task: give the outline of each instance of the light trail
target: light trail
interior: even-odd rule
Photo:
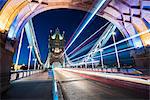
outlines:
[[[107,28],[109,29],[107,30],[107,29],[103,32],[105,33],[106,31],[106,34],[102,34],[100,38],[102,39],[102,38],[107,36],[110,31],[111,31],[110,28],[112,28],[112,27],[111,23],[110,23]],[[105,25],[106,26],[108,23],[105,24]],[[102,26],[101,29],[103,28]],[[104,36],[103,37],[103,35],[104,35]],[[97,42],[96,41],[96,43],[97,43]],[[82,58],[82,57],[81,56],[81,58]]]
[[[134,49],[135,48],[137,47],[129,47],[131,48],[127,48],[122,50],[118,50],[118,53],[124,52],[130,50]],[[102,55],[103,57],[108,56],[116,53],[114,52],[110,52],[112,53],[107,53]],[[97,57],[92,57],[94,58],[98,58],[102,56],[95,56]],[[74,60],[70,60],[72,61],[79,60],[77,59],[72,59]],[[92,63],[91,61],[90,63]],[[82,56],[82,58],[83,58],[83,57]],[[74,61],[74,63],[75,63],[75,62]]]
[[[111,24],[109,24],[109,25],[105,30],[104,32],[99,39],[95,44],[92,49],[88,52],[88,54],[92,53],[93,54],[95,54],[96,50],[97,52],[98,47],[101,48],[103,47],[101,46],[104,46],[110,38],[112,35],[111,33],[115,31],[116,28],[117,27]],[[94,49],[94,53],[93,51]],[[93,56],[95,55],[91,55]]]
[[[74,61],[85,57],[88,55],[84,55],[82,56],[81,56],[70,61]]]
[[[131,39],[135,38],[139,36],[147,33],[150,32],[150,29],[147,30],[138,34],[132,36],[128,38],[126,38],[120,41],[116,42],[116,45],[127,41]],[[70,61],[76,61],[74,60],[80,59],[89,55],[90,54],[86,54],[86,55],[81,56]],[[103,48],[101,48],[102,50],[107,49],[113,46],[114,46],[114,44],[110,44],[112,45],[109,45]],[[100,49],[96,51],[97,52],[101,51],[100,50]]]
[[[67,55],[69,56],[77,50],[90,39],[100,31],[110,23],[108,21],[107,23],[95,32],[83,42],[72,51]]]
[[[137,83],[148,85],[150,86],[150,84],[149,80],[141,79],[142,78],[137,78],[127,75],[120,74],[110,73],[97,72],[87,71],[76,70],[69,68],[63,68],[63,70],[74,72],[88,75],[97,76],[110,79],[115,79],[127,81]]]
[[[70,42],[73,38],[74,37],[76,32],[80,27],[88,15],[88,13],[86,13],[86,14],[78,26],[78,27],[72,35],[68,42],[67,43],[65,47],[65,48],[68,47],[68,46]],[[90,10],[89,11],[90,13]]]
[[[76,35],[71,42],[67,47],[64,52],[66,52],[69,48],[74,42],[81,33],[85,28],[94,16],[99,10],[106,1],[107,0],[99,0],[97,3],[95,9],[94,7],[88,17],[87,16],[84,22],[83,22],[80,28],[76,28],[80,30],[75,31],[78,33]]]
[[[134,49],[135,48],[137,47],[129,47],[131,48],[127,48],[122,50],[118,50],[118,53],[124,52],[130,50]],[[108,56],[116,53],[114,52],[110,52],[112,53],[107,53],[102,55],[104,58],[104,56]],[[95,58],[99,58],[101,56],[95,56],[97,57],[92,57]]]
[[[70,59],[81,53],[86,50],[90,48],[91,48],[91,46],[97,41],[95,40],[92,41],[83,47],[78,51],[76,52],[71,56],[68,58]]]
[[[111,23],[110,23],[106,30],[104,32],[100,37],[97,42],[96,41],[94,47],[97,48],[97,43],[103,39],[103,37],[107,37],[107,36],[110,32],[111,31],[112,31],[113,28],[113,32],[114,31],[116,27],[114,29],[113,27]],[[107,39],[103,40],[106,42]],[[70,57],[71,59],[74,54]],[[107,25],[109,23],[104,24]],[[103,28],[102,26],[101,30]],[[109,38],[111,35],[110,33],[110,35]],[[92,51],[91,49],[90,51]],[[112,29],[110,29],[110,28],[111,28]],[[98,32],[98,31],[97,30],[97,32]],[[104,45],[104,44],[103,43],[103,45]],[[82,49],[83,49],[83,48],[82,47]],[[93,48],[92,47],[92,49],[93,49]],[[79,49],[79,51],[80,51],[80,50]],[[78,51],[77,50],[77,52],[78,52]]]
[[[78,26],[78,27],[75,32],[74,32],[69,40],[66,45],[65,48],[69,45],[70,42],[73,38],[76,32],[79,28],[79,26],[81,26],[86,17],[87,15],[88,17],[88,13],[87,13],[82,20]]]
[[[119,41],[114,44],[112,44],[101,49],[103,49],[103,50],[113,46],[116,44],[116,45],[129,40],[135,38],[139,36],[150,32],[150,29],[147,30],[138,34],[132,36],[128,38],[122,39],[124,40]],[[97,52],[100,51],[99,49]]]

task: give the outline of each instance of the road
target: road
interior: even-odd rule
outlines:
[[[1,100],[52,100],[52,81],[49,77],[48,79],[48,73],[46,72],[42,72],[44,73],[38,73],[28,77],[12,82],[11,81],[11,85],[7,92],[5,92],[2,96],[2,98],[0,98],[0,100],[3,99]]]
[[[64,96],[66,100],[148,100],[148,98],[146,97],[141,96],[141,94],[137,94],[137,93],[130,90],[125,89],[111,86],[109,85],[103,84],[97,81],[96,81],[86,78],[81,77],[80,75],[75,73],[59,69],[55,69],[55,76],[56,80],[60,82]]]

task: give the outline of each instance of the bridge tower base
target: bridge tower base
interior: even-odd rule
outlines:
[[[13,59],[14,47],[14,41],[8,41],[6,37],[7,37],[7,36],[1,33],[0,34],[0,94],[8,89],[10,82],[10,77],[11,73],[10,72]]]

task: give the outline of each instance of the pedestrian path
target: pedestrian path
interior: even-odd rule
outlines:
[[[2,96],[2,100],[52,100],[52,79],[48,77],[48,72],[41,72],[25,78],[12,82],[11,81],[11,85],[8,91],[5,92]]]

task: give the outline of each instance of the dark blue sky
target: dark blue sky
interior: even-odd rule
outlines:
[[[39,14],[32,19],[35,31],[36,36],[39,46],[41,57],[42,61],[45,62],[48,52],[48,35],[50,34],[49,31],[52,30],[54,31],[57,27],[60,29],[62,35],[62,31],[65,31],[65,39],[66,43],[67,43],[71,36],[75,31],[82,20],[86,13],[86,12],[81,11],[77,10],[63,9],[57,9],[55,10],[50,10]],[[88,25],[84,30],[82,33],[73,44],[67,52],[68,53],[71,51],[80,44],[87,38],[92,34],[106,23],[108,21],[103,18],[96,16],[95,16],[93,20]],[[28,44],[26,35],[24,33],[23,42],[23,43],[20,56],[19,64],[27,64],[28,58],[27,60],[29,50],[27,48]],[[104,28],[100,33],[96,35],[94,39],[90,40],[90,42],[95,41],[97,40],[104,30]],[[77,57],[87,53],[90,49],[91,48],[89,48],[82,53],[74,57]],[[123,38],[121,34],[120,34],[116,37],[118,37],[118,40]],[[14,59],[14,63],[16,59],[16,54],[15,52]],[[110,42],[107,44],[111,43],[111,39]],[[92,45],[91,46],[92,48]]]

